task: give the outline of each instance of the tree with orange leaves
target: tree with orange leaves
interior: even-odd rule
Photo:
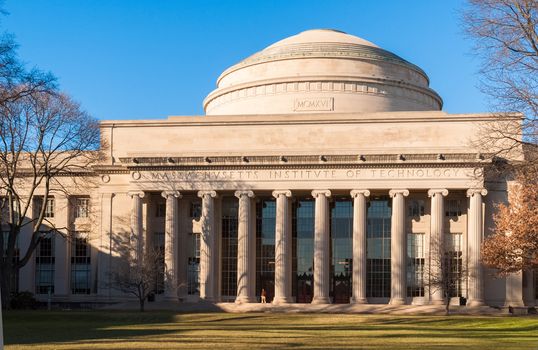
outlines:
[[[504,275],[515,272],[538,268],[538,179],[536,171],[531,171],[527,169],[525,173],[518,176],[516,183],[509,192],[509,202],[505,204],[498,204],[494,219],[495,226],[493,235],[485,239],[482,248],[482,260],[485,265],[497,269],[499,274]]]

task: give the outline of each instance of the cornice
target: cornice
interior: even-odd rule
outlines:
[[[346,113],[288,114],[250,115],[171,116],[167,119],[147,120],[117,120],[101,121],[100,126],[104,128],[161,127],[179,127],[218,126],[261,125],[306,125],[329,124],[350,124],[383,123],[444,122],[468,122],[466,123],[507,120],[523,120],[523,115],[519,113],[497,113],[450,114],[440,111],[403,111],[401,112]]]
[[[491,163],[493,154],[467,153],[449,153],[445,154],[388,154],[322,155],[304,155],[238,156],[225,156],[205,157],[201,156],[171,157],[119,157],[121,166],[102,168],[107,172],[113,171],[117,172],[123,169],[136,170],[153,170],[157,169],[170,170],[181,168],[201,168],[206,169],[227,167],[240,168],[305,167],[323,167],[362,166],[366,167],[391,165],[396,167],[425,166],[433,167],[458,166],[482,166]]]

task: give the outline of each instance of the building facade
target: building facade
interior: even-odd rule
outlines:
[[[443,292],[431,282],[443,259],[450,259],[452,284],[449,293],[455,303],[465,300],[467,306],[494,305],[533,305],[537,297],[533,273],[497,278],[480,264],[480,244],[493,226],[494,203],[506,202],[510,181],[488,173],[495,150],[483,145],[484,127],[498,120],[491,114],[448,114],[442,111],[442,98],[429,87],[429,78],[420,68],[365,40],[335,30],[310,30],[277,42],[224,71],[218,79],[216,88],[204,101],[205,116],[174,116],[164,120],[102,121],[101,128],[107,158],[90,172],[93,180],[87,192],[78,189],[68,196],[56,194],[46,203],[35,204],[50,206],[49,218],[59,227],[69,227],[72,240],[57,236],[43,241],[30,263],[18,275],[19,290],[30,290],[45,299],[49,292],[54,300],[77,302],[115,302],[129,299],[110,285],[110,274],[120,257],[114,245],[116,235],[136,236],[145,248],[155,247],[164,251],[164,261],[155,290],[157,298],[171,301],[258,302],[263,288],[270,303],[355,303],[426,304],[443,302]],[[520,115],[506,117],[509,123],[520,123]]]

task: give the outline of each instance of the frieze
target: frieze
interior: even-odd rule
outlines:
[[[481,178],[482,172],[477,168],[467,168],[438,167],[434,168],[389,168],[341,169],[270,169],[198,170],[140,171],[140,178],[133,177],[134,182],[199,182],[260,181],[281,181],[285,180],[294,181],[329,180],[337,181],[360,180],[371,180],[410,179],[414,180],[429,179],[466,179]]]

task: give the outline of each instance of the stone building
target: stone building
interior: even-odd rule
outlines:
[[[19,290],[30,290],[43,299],[50,290],[53,300],[76,302],[114,302],[128,299],[105,282],[119,257],[113,246],[114,236],[124,233],[143,239],[145,247],[158,247],[166,252],[162,285],[156,286],[156,298],[174,301],[216,301],[257,302],[262,288],[266,290],[269,303],[368,303],[415,304],[442,303],[443,294],[428,283],[440,246],[453,260],[454,285],[449,293],[456,304],[465,299],[468,306],[534,304],[536,296],[533,274],[516,274],[499,280],[480,264],[480,243],[490,231],[495,202],[507,201],[508,180],[486,175],[496,149],[486,149],[480,141],[485,125],[497,121],[491,114],[448,114],[442,111],[442,98],[429,87],[429,78],[421,68],[365,40],[336,30],[308,30],[278,42],[226,69],[217,80],[217,87],[204,101],[205,116],[172,116],[162,120],[114,120],[101,122],[102,136],[108,146],[106,161],[92,169],[93,190],[50,199],[50,218],[57,226],[68,227],[76,239],[68,240],[58,236],[43,241],[35,256],[19,273]],[[520,115],[506,117],[512,123],[520,123]]]

